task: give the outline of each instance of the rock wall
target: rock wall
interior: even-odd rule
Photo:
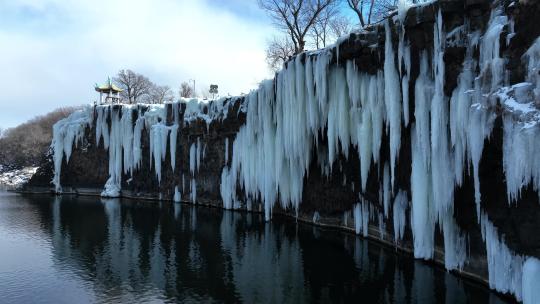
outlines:
[[[263,82],[258,89],[245,96],[206,103],[195,100],[163,105],[109,105],[90,107],[57,124],[50,161],[42,166],[27,186],[27,191],[50,190],[56,192],[165,199],[264,212],[267,220],[277,213],[285,213],[313,223],[345,228],[412,253],[416,258],[435,261],[448,269],[487,283],[494,289],[526,303],[539,303],[540,269],[540,138],[540,39],[540,29],[533,18],[540,15],[540,1],[441,0],[412,8],[401,7],[389,20],[341,38],[335,46],[299,55],[289,61],[273,80]]]

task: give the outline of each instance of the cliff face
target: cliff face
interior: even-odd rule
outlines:
[[[540,280],[540,125],[540,28],[536,25],[535,16],[540,16],[540,2],[534,1],[441,0],[430,4],[400,10],[387,21],[341,39],[334,47],[302,54],[292,59],[274,80],[263,82],[259,89],[243,97],[219,100],[204,104],[195,100],[163,105],[107,105],[88,108],[55,125],[54,153],[28,184],[27,190],[49,189],[53,180],[53,191],[162,199],[214,205],[230,209],[259,210],[270,220],[273,213],[286,213],[314,223],[345,227],[413,253],[416,258],[437,261],[449,269],[489,282],[490,287],[528,303],[538,303]]]

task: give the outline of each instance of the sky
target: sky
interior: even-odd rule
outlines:
[[[197,91],[212,84],[218,84],[221,95],[246,93],[257,86],[258,82],[272,76],[266,64],[264,51],[267,39],[275,34],[270,21],[253,0],[0,0],[0,128],[9,128],[59,107],[92,103],[98,97],[92,86],[97,82],[105,82],[108,76],[113,76],[121,69],[130,69],[145,75],[157,84],[170,86],[176,92],[181,82],[196,79]]]

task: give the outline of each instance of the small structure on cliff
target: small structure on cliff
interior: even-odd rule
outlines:
[[[110,77],[109,77],[107,82],[106,83],[101,85],[95,84],[95,90],[100,93],[99,104],[108,103],[120,103],[121,99],[119,94],[123,91],[123,90],[117,87],[112,81]]]

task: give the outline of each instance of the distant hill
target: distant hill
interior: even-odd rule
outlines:
[[[77,109],[77,107],[62,107],[44,115],[38,116],[16,127],[8,129],[0,133],[0,171],[16,169],[26,167],[37,167],[49,148],[52,138],[52,126],[58,121],[66,117]]]

